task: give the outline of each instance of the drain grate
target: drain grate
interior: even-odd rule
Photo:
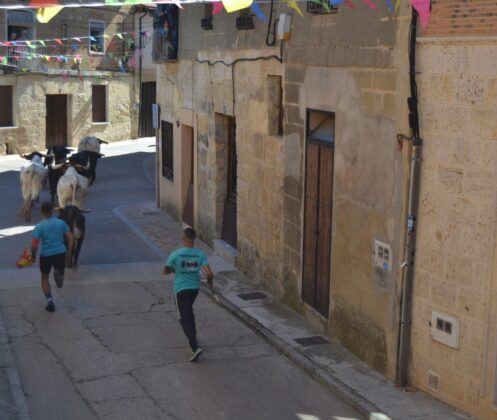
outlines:
[[[267,299],[267,295],[261,292],[250,292],[248,293],[238,294],[238,298],[239,297],[244,300],[248,301],[250,300]]]
[[[159,213],[155,211],[146,211],[142,212],[142,215],[150,216],[153,215],[158,215]]]
[[[297,343],[303,346],[309,346],[316,345],[327,344],[330,342],[321,336],[310,336],[312,337],[307,337],[294,339]]]

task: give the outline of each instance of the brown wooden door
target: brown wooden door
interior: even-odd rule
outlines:
[[[303,300],[309,304],[325,317],[329,317],[330,274],[331,264],[331,240],[333,189],[333,143],[307,141],[306,166],[304,240],[303,283],[302,292]]]
[[[46,95],[46,148],[57,145],[68,146],[68,125],[67,95]]]
[[[153,128],[152,109],[152,105],[156,103],[156,82],[142,82],[141,101],[139,122],[140,128],[140,137],[151,137],[155,136],[155,129]]]
[[[225,203],[223,218],[222,235],[222,239],[235,248],[237,247],[237,165],[236,136],[236,124],[234,118],[230,118],[228,130],[228,156],[227,179],[227,197]]]

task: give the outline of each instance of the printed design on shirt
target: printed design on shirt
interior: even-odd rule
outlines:
[[[199,271],[200,264],[199,263],[199,258],[196,256],[190,256],[184,255],[186,256],[182,256],[179,265],[181,267],[181,271],[187,273],[194,273]]]

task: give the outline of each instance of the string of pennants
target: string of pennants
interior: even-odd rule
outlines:
[[[229,13],[251,7],[255,15],[264,20],[267,19],[257,2],[253,0],[166,0],[96,0],[85,3],[78,1],[66,3],[66,0],[62,3],[57,0],[31,0],[28,2],[14,1],[10,3],[4,3],[0,4],[0,9],[11,9],[28,8],[39,9],[37,14],[38,20],[45,23],[58,13],[63,7],[108,6],[118,6],[138,4],[177,4],[181,9],[183,4],[188,4],[208,2],[214,2],[213,14],[219,14],[223,7]],[[409,0],[410,4],[419,14],[421,24],[424,29],[427,26],[430,14],[430,8],[431,0]],[[324,7],[329,7],[328,4],[335,6],[343,4],[351,8],[355,8],[354,0],[312,0],[317,2],[322,3]],[[388,9],[392,12],[400,6],[401,0],[380,0],[386,2]],[[303,17],[303,14],[298,4],[298,0],[283,0],[294,10]],[[367,6],[374,10],[378,10],[378,0],[362,0]]]
[[[8,41],[0,41],[0,46],[7,47],[7,55],[0,54],[0,65],[18,69],[24,72],[30,71],[26,62],[39,60],[41,62],[49,63],[51,62],[80,64],[88,59],[93,66],[95,60],[109,60],[125,58],[131,66],[135,65],[135,56],[127,53],[108,51],[100,56],[81,57],[81,54],[58,54],[57,48],[67,48],[67,41],[74,43],[69,47],[76,52],[85,40],[97,42],[97,38],[109,38],[108,34],[97,36],[79,36],[75,37]],[[109,48],[115,42],[126,42],[131,49],[137,32],[123,32],[114,34],[120,41],[113,39],[109,45]],[[151,36],[149,30],[144,30],[142,33],[146,40]],[[140,51],[141,55],[143,59],[143,51]],[[41,48],[44,52],[39,52]]]

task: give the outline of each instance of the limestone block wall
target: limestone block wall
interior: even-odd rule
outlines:
[[[497,133],[497,44],[491,40],[421,40],[418,45],[420,111],[421,131],[424,142],[419,229],[416,255],[413,317],[411,378],[414,385],[441,399],[481,418],[495,418],[496,388],[496,279],[495,275],[496,255]],[[432,309],[457,317],[460,322],[459,349],[454,349],[434,341],[430,335],[430,321]],[[438,392],[428,386],[428,370],[440,376]]]
[[[285,44],[283,65],[272,59],[237,63],[234,68],[221,63],[209,65],[206,60],[230,63],[239,58],[252,58],[279,54],[279,48],[268,48],[265,44],[266,29],[258,20],[254,31],[236,31],[233,16],[223,14],[214,18],[212,31],[203,31],[199,24],[203,11],[203,6],[191,5],[188,14],[180,15],[180,50],[178,63],[160,65],[158,72],[158,98],[165,121],[182,124],[180,111],[185,108],[193,111],[197,149],[196,206],[195,227],[208,242],[221,236],[222,211],[226,192],[226,144],[222,141],[217,122],[219,114],[236,117],[238,162],[238,265],[315,322],[318,327],[335,335],[352,351],[376,369],[392,378],[395,374],[404,217],[406,189],[407,147],[400,151],[396,139],[397,132],[408,133],[406,100],[408,96],[407,41],[408,7],[393,15],[383,8],[377,13],[364,8],[354,11],[341,6],[337,15],[300,17],[294,14],[290,41]],[[336,124],[332,245],[330,279],[330,319],[323,318],[302,301],[302,253],[304,214],[306,109],[334,112]],[[284,121],[283,136],[274,135],[273,113],[274,96],[271,92],[269,76],[282,76]],[[375,238],[388,243],[393,253],[392,271],[384,272],[373,267],[373,245]],[[161,203],[180,218],[182,205],[179,199],[161,190]],[[278,4],[276,13],[293,13],[283,4]]]
[[[46,95],[55,94],[63,94],[68,95],[68,146],[76,146],[80,138],[89,135],[97,135],[107,141],[123,140],[136,137],[138,113],[133,106],[134,95],[133,76],[126,75],[105,79],[89,77],[68,77],[28,74],[24,75],[10,75],[0,76],[0,84],[14,86],[14,128],[0,128],[0,143],[7,144],[7,152],[16,153],[15,146],[22,151],[46,149],[46,143],[45,135],[46,129]],[[108,123],[92,124],[92,84],[103,84],[107,86],[107,115]]]
[[[221,64],[212,65],[183,60],[178,63],[163,65],[163,71],[158,71],[158,100],[161,107],[162,121],[190,125],[184,121],[184,108],[192,111],[196,143],[195,212],[195,226],[202,238],[209,242],[221,237],[224,204],[227,186],[226,173],[227,154],[226,143],[220,132],[218,116],[236,116],[236,137],[238,160],[238,194],[237,198],[238,214],[238,249],[243,257],[239,259],[240,267],[254,275],[270,287],[281,289],[282,253],[282,197],[279,193],[283,184],[281,149],[283,141],[282,137],[269,135],[268,108],[271,104],[267,75],[281,75],[281,65],[277,62],[244,62],[237,64],[234,70]],[[174,184],[161,176],[161,204],[180,220],[184,206],[180,189],[182,171],[180,130],[175,129],[174,144]],[[203,59],[214,61],[219,55],[203,53]],[[233,52],[222,56],[229,61],[238,57]],[[267,53],[262,51],[249,51],[252,56]]]

